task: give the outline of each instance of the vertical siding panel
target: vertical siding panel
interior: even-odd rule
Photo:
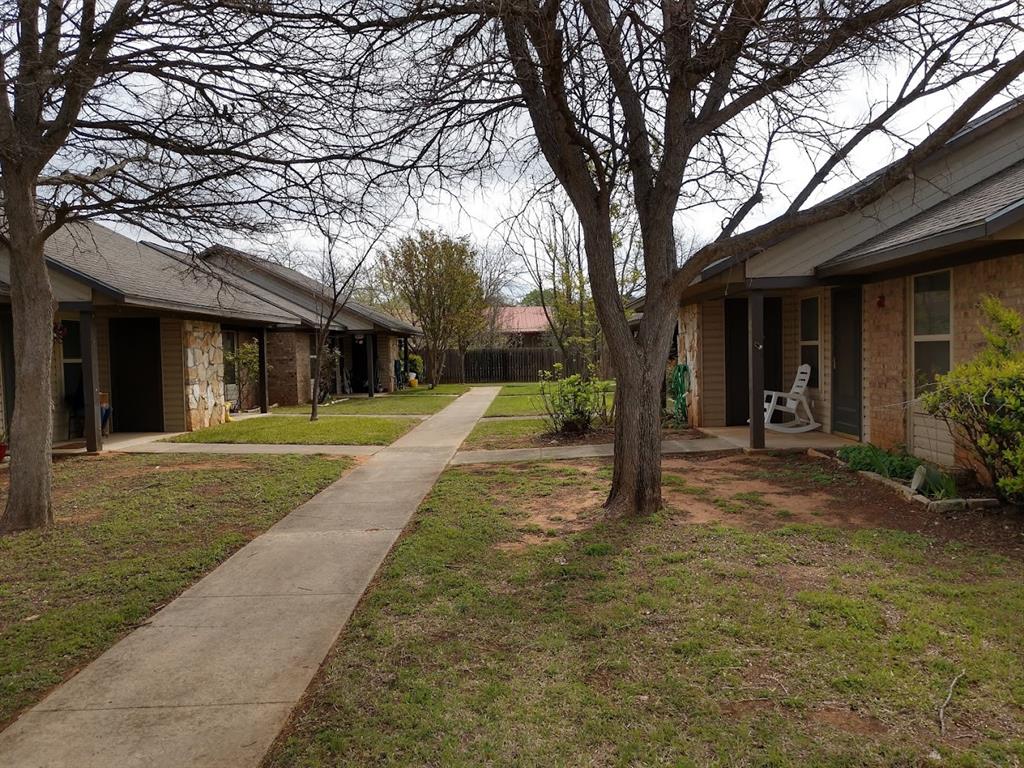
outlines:
[[[165,431],[178,432],[185,430],[184,358],[183,335],[183,327],[180,319],[161,317],[160,322],[161,356],[164,426]]]
[[[702,426],[717,427],[725,425],[725,332],[724,300],[704,302],[701,306],[701,324],[702,336],[700,345],[701,397],[703,405],[703,415]]]

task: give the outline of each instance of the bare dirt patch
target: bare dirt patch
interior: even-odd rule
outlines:
[[[665,478],[663,491],[667,508],[685,523],[722,523],[752,529],[766,529],[794,523],[816,523],[844,528],[888,528],[919,533],[941,540],[966,542],[1024,559],[1024,515],[1018,509],[975,510],[937,514],[907,500],[889,488],[824,460],[797,454],[762,455],[730,454],[665,458],[663,465]]]
[[[858,735],[875,735],[885,733],[888,729],[880,720],[875,717],[856,712],[844,707],[829,707],[812,711],[810,715],[812,720],[820,724]]]

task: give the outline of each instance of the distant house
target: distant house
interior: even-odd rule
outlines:
[[[547,315],[543,307],[535,306],[513,306],[497,308],[495,322],[495,331],[509,346],[524,347],[534,347],[549,346],[551,342],[551,330]]]
[[[54,317],[53,365],[54,443],[83,440],[91,451],[102,448],[102,431],[118,433],[181,432],[223,423],[228,407],[239,397],[236,372],[224,363],[224,352],[253,339],[260,349],[260,372],[247,407],[310,402],[312,391],[311,363],[316,351],[311,340],[318,321],[315,281],[272,263],[223,248],[212,249],[198,259],[166,246],[136,241],[96,222],[68,224],[47,240],[45,254],[58,309]],[[417,329],[376,310],[350,301],[335,323],[331,340],[342,353],[334,377],[335,391],[389,391],[395,388],[407,340]],[[10,260],[7,251],[0,251],[0,428],[9,425],[16,397],[10,291]]]
[[[923,412],[916,398],[939,374],[972,357],[983,344],[978,299],[988,293],[1024,312],[1024,103],[1012,102],[972,121],[914,176],[865,209],[805,229],[757,253],[712,264],[685,291],[679,312],[679,351],[692,370],[691,423],[706,427],[752,424],[752,439],[761,413],[750,414],[752,403],[760,404],[762,392],[751,392],[752,382],[762,378],[765,390],[788,389],[801,362],[811,365],[811,407],[824,430],[891,448],[901,445],[920,457],[944,465],[963,463],[965,454],[945,425]],[[763,330],[763,340],[751,338],[751,329]]]

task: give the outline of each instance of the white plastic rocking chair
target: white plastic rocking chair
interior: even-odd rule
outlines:
[[[790,392],[764,391],[764,424],[766,429],[784,433],[800,433],[818,429],[821,425],[815,421],[807,400],[805,393],[811,374],[811,366],[805,363],[799,366]],[[789,414],[794,418],[782,423],[771,423],[775,413]]]

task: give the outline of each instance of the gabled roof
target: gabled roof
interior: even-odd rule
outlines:
[[[926,161],[926,165],[937,161],[964,146],[981,140],[992,131],[1024,115],[1024,99],[1012,99],[971,120]],[[698,281],[704,281],[746,261],[758,253],[748,253],[721,259],[705,267],[700,274]],[[857,193],[888,170],[895,163],[889,163],[829,197],[826,202],[839,200]],[[801,230],[780,238],[759,251],[772,249],[784,245],[787,240],[804,234]],[[893,226],[901,226],[904,221]]]
[[[223,281],[231,283],[241,290],[270,305],[275,307],[290,316],[293,324],[311,327],[317,326],[319,321],[317,316],[307,308],[278,295],[258,284],[248,280],[241,274],[235,271],[227,272],[218,268],[206,267],[211,271],[215,271]],[[167,246],[148,241],[142,241],[144,245],[180,259],[189,259],[188,255]]]
[[[820,265],[815,271],[823,275],[847,273],[866,268],[878,263],[993,235],[1024,218],[1024,160],[969,188],[951,196],[945,200]]]
[[[310,297],[310,302],[305,308],[318,318],[318,297],[325,296],[325,287],[314,279],[299,271],[270,260],[223,245],[217,245],[207,250],[206,255],[220,255],[247,265],[299,289]],[[367,305],[350,298],[345,302],[344,311],[360,317],[386,330],[400,334],[419,335],[419,330],[413,326],[378,308]]]
[[[545,309],[538,306],[514,306],[512,307],[499,307],[496,312],[495,323],[495,329],[502,333],[540,333],[549,331],[550,327]]]
[[[96,222],[76,222],[65,225],[47,240],[44,253],[51,267],[126,305],[211,316],[228,317],[273,324],[295,322],[295,317],[235,286],[188,260],[187,255],[137,242]]]

